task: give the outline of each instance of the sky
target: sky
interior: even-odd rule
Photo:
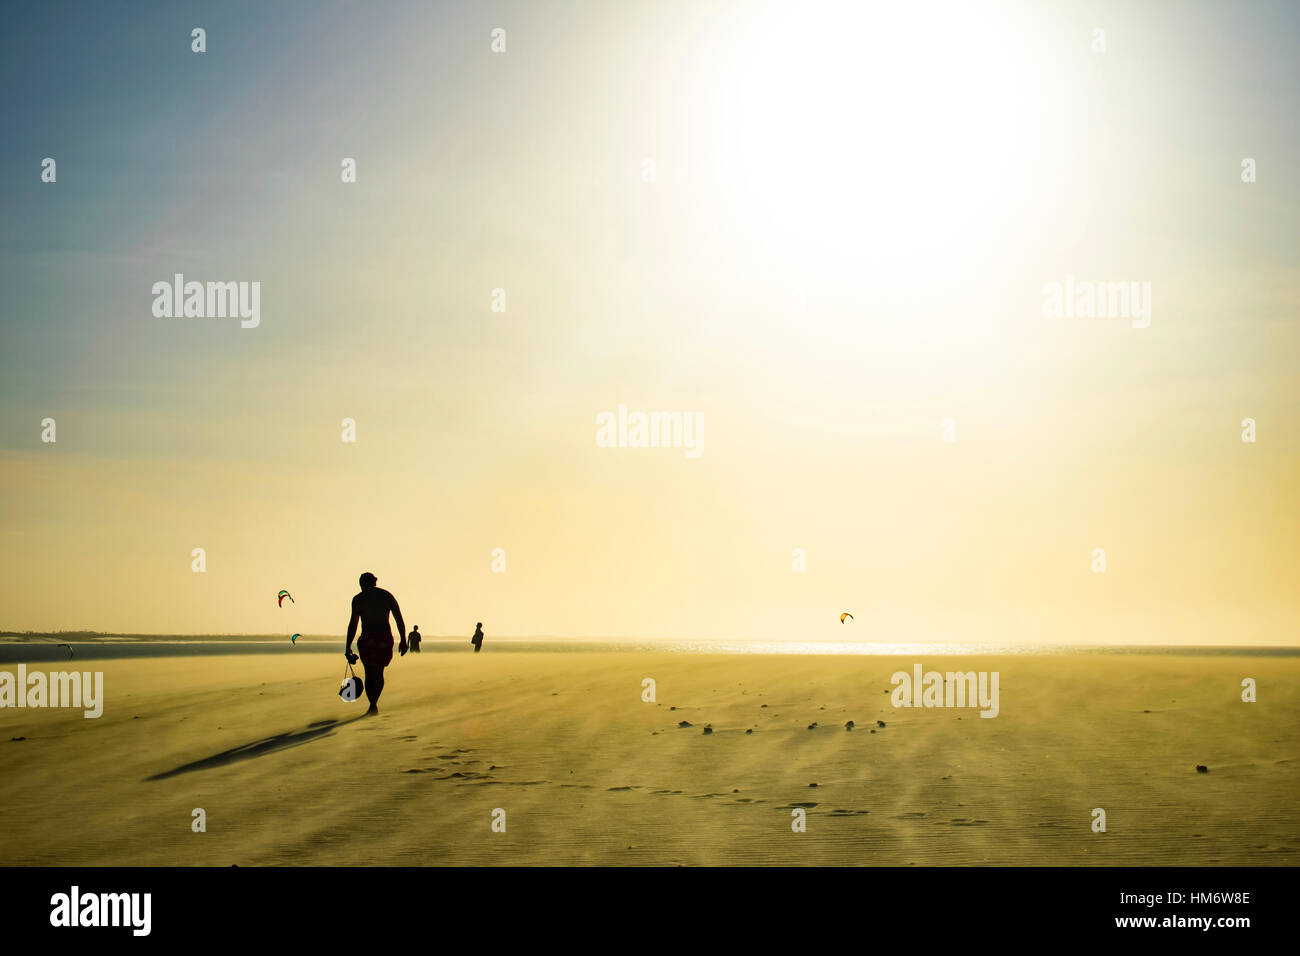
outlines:
[[[373,570],[427,634],[603,637],[1263,644],[1295,643],[1300,563],[1300,248],[1296,174],[1300,167],[1300,13],[1288,3],[1120,3],[546,2],[12,4],[0,42],[5,149],[0,154],[0,629],[342,635],[360,571]],[[155,316],[153,286],[180,273],[189,281],[259,282],[260,320]],[[700,449],[601,447],[597,417],[620,408],[692,415]],[[1150,290],[1147,317],[1050,315],[1048,289],[1068,283],[1134,283]]]

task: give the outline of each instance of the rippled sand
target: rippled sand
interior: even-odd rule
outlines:
[[[1073,655],[963,658],[490,652],[421,655],[395,660],[377,719],[334,696],[343,661],[323,654],[166,658],[84,663],[105,673],[104,717],[87,721],[77,711],[0,709],[0,861],[6,864],[796,864],[1297,864],[1300,852],[1300,658]],[[1000,671],[1000,715],[982,720],[975,709],[895,709],[887,693],[894,670],[910,670],[917,659],[928,669]],[[1240,702],[1242,677],[1258,680],[1259,702]],[[793,807],[806,809],[807,832],[791,832]],[[1107,833],[1091,832],[1092,810],[1107,813]],[[206,833],[191,831],[193,808],[206,811]],[[656,680],[657,701],[643,702],[643,678]],[[505,833],[492,831],[496,809],[505,811]]]

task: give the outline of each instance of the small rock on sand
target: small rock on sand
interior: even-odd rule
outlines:
[[[1208,767],[1204,765],[1197,765],[1195,769],[1199,773],[1208,773]]]
[[[703,729],[702,733],[705,735],[711,735],[713,732],[712,726],[707,724]]]
[[[746,734],[748,735],[752,735],[753,733],[753,729],[751,728],[746,730]]]
[[[818,723],[814,721],[814,722],[809,725],[807,729],[812,730],[816,728]]]
[[[689,721],[683,720],[678,723],[678,728],[684,728],[693,726]]]
[[[877,728],[886,728],[886,723],[882,720],[877,720]]]
[[[845,727],[846,731],[852,731],[855,725],[854,720],[850,720],[846,722]]]

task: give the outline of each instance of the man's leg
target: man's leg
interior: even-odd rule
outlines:
[[[384,666],[366,663],[364,668],[365,674],[365,692],[372,712],[377,712],[377,702],[384,686]]]

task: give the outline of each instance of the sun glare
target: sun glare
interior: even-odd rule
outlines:
[[[1010,213],[1009,177],[1033,146],[1040,101],[1034,86],[1034,71],[1014,22],[996,20],[961,3],[869,6],[856,3],[821,3],[812,16],[806,2],[774,6],[755,19],[723,70],[729,98],[727,147],[732,151],[731,199],[752,227],[786,236],[796,256],[810,262],[862,258],[911,274],[932,271],[931,256],[958,244],[976,222]]]

